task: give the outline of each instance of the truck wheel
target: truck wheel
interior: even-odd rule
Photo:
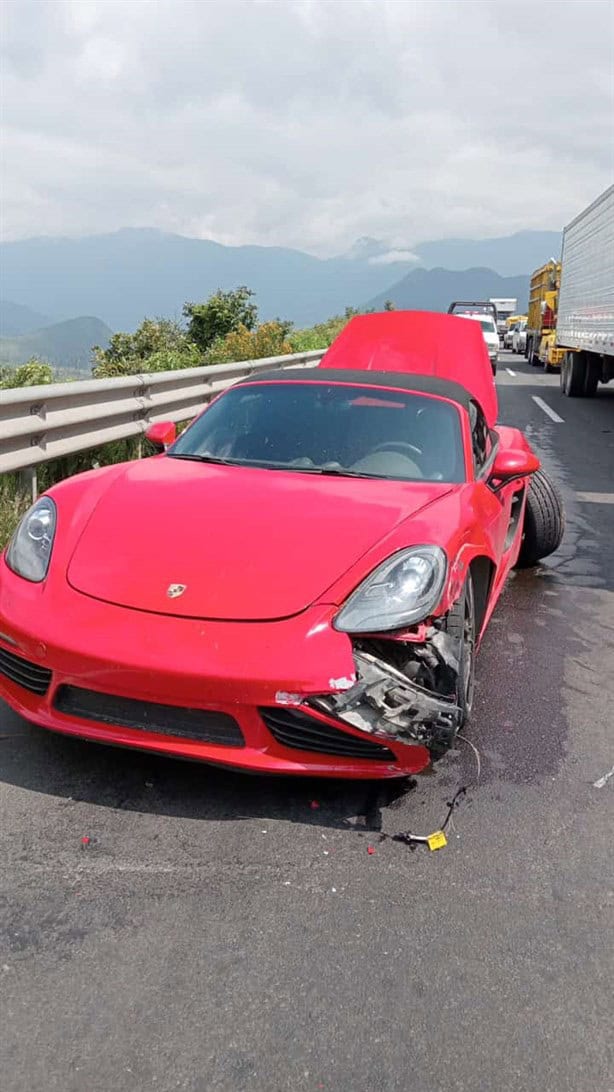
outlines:
[[[586,376],[584,393],[585,397],[594,397],[596,394],[599,380],[600,370],[598,362],[589,356],[586,362]]]
[[[560,546],[564,533],[565,521],[563,501],[559,489],[542,469],[532,476],[528,491],[524,518],[523,537],[518,559],[516,564],[518,568],[528,568],[534,566],[542,559],[550,555]]]
[[[586,392],[586,362],[583,354],[572,352],[568,352],[565,356],[561,371],[561,385],[564,394],[569,397],[582,397]]]

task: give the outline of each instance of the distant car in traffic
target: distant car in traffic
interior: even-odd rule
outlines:
[[[514,353],[519,354],[524,354],[525,352],[527,340],[527,321],[522,321],[516,325],[513,335],[511,348]]]
[[[513,341],[514,333],[517,331],[519,323],[512,324],[505,332],[503,339],[503,347],[506,349],[511,350],[513,346]]]
[[[466,313],[464,314],[459,314],[458,317],[478,321],[481,326],[482,332],[486,345],[492,369],[493,375],[496,375],[499,350],[500,346],[499,337],[495,320],[487,314],[476,314]]]

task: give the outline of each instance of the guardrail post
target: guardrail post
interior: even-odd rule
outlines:
[[[26,468],[19,472],[20,482],[30,495],[33,504],[35,502],[38,496],[38,487],[37,470],[36,466]]]

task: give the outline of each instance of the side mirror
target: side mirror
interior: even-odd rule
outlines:
[[[540,468],[540,462],[538,458],[530,449],[522,448],[515,449],[508,448],[497,452],[490,476],[493,492],[497,492],[511,481],[527,477],[537,472]]]
[[[145,433],[146,438],[159,453],[163,452],[176,440],[177,432],[175,422],[158,422],[150,426]]]

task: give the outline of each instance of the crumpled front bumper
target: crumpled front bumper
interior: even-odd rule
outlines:
[[[428,748],[432,754],[438,754],[451,747],[462,722],[462,712],[452,699],[443,697],[428,690],[382,659],[363,651],[355,651],[355,660],[359,677],[355,685],[344,693],[320,698],[311,704],[378,738],[390,740],[412,741]],[[441,644],[446,656],[453,656],[444,639]],[[435,635],[434,641],[445,636],[439,633]]]

